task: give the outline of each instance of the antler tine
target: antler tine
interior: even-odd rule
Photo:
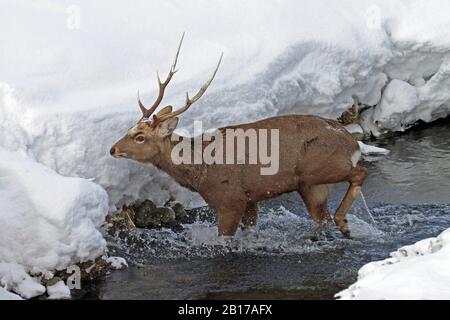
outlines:
[[[146,109],[140,100],[138,100],[139,105],[142,111],[145,118],[149,118],[154,112],[160,104],[164,96],[165,90],[167,86],[171,80],[174,74],[178,71],[176,68],[177,63],[182,44],[186,33],[183,32],[174,60],[165,81],[162,83],[158,73],[157,72],[157,77],[159,88],[159,93],[157,99],[149,109]]]
[[[139,106],[144,116],[145,116],[146,112],[148,112],[148,111],[143,104],[140,99],[140,95],[138,90],[137,94],[137,98]]]
[[[173,112],[166,114],[163,115],[157,118],[158,121],[162,121],[171,118],[175,117],[179,115],[189,109],[190,106],[201,98],[208,88],[212,82],[216,75],[220,65],[223,57],[223,53],[222,53],[215,69],[212,75],[208,81],[203,85],[194,97],[190,98],[188,93],[186,93],[186,101],[184,106]]]

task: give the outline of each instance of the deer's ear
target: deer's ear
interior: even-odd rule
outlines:
[[[172,112],[173,108],[171,105],[169,105],[167,106],[162,109],[157,113],[157,117],[161,116],[168,113]]]
[[[179,120],[177,117],[174,117],[162,122],[159,127],[160,136],[161,134],[163,137],[170,136],[176,128]]]

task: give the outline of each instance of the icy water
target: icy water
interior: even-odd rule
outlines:
[[[334,294],[347,287],[356,280],[358,269],[367,262],[388,257],[389,253],[400,247],[428,237],[436,236],[450,226],[450,120],[444,120],[432,126],[423,126],[408,133],[385,138],[376,144],[392,150],[388,157],[366,158],[364,164],[370,172],[363,191],[375,221],[371,221],[362,199],[357,199],[350,213],[349,221],[354,239],[348,240],[343,238],[332,224],[312,242],[314,225],[308,216],[297,194],[289,194],[262,204],[259,224],[255,232],[238,234],[235,240],[227,243],[217,239],[213,214],[206,208],[190,213],[198,217],[197,221],[179,230],[140,230],[130,236],[112,240],[109,247],[113,254],[126,257],[130,264],[130,268],[112,273],[88,290],[83,298],[121,299],[332,299]],[[335,209],[339,199],[343,194],[345,186],[337,187],[330,202],[331,210]]]

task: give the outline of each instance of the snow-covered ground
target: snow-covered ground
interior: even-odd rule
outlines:
[[[185,90],[194,91],[204,81],[222,51],[225,55],[219,74],[204,98],[181,118],[181,126],[190,127],[192,119],[203,119],[205,128],[255,120],[279,114],[306,113],[337,117],[355,101],[377,106],[364,112],[361,125],[365,131],[377,136],[387,130],[403,130],[419,120],[432,121],[450,114],[450,3],[445,0],[321,0],[275,0],[262,3],[258,0],[134,1],[133,5],[116,1],[34,1],[0,0],[0,27],[3,31],[0,40],[0,203],[4,209],[0,214],[0,262],[21,264],[30,273],[59,268],[100,255],[105,243],[97,230],[109,206],[111,210],[126,202],[148,198],[162,205],[172,197],[191,207],[201,204],[202,199],[180,187],[164,174],[153,168],[108,156],[110,147],[139,117],[135,94],[139,88],[144,101],[150,103],[156,92],[155,70],[166,73],[183,30],[187,34],[179,61],[180,70],[167,93],[167,103],[182,104]]]
[[[391,258],[382,261],[372,262],[361,268],[358,275],[358,281],[347,289],[337,294],[336,297],[343,299],[409,299],[446,300],[450,299],[450,229],[449,229],[436,238],[427,239],[420,241],[413,245],[403,247],[391,254]]]

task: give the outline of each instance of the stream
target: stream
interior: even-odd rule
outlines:
[[[354,282],[359,268],[370,261],[383,259],[398,248],[428,237],[434,237],[450,226],[450,118],[430,125],[420,125],[407,133],[390,135],[376,141],[376,145],[391,150],[389,156],[365,157],[361,163],[369,169],[369,175],[362,190],[374,222],[371,218],[361,197],[354,203],[348,217],[353,239],[344,239],[332,223],[312,241],[314,226],[297,194],[287,194],[261,204],[259,224],[253,232],[239,232],[234,240],[226,242],[215,237],[217,230],[214,215],[208,208],[197,209],[194,213],[199,217],[196,222],[184,226],[178,230],[136,230],[131,238],[118,238],[109,242],[110,254],[125,257],[130,265],[127,269],[110,273],[102,280],[85,289],[82,298],[89,299],[333,299],[334,295]],[[332,191],[329,207],[333,213],[347,186],[341,184]]]

